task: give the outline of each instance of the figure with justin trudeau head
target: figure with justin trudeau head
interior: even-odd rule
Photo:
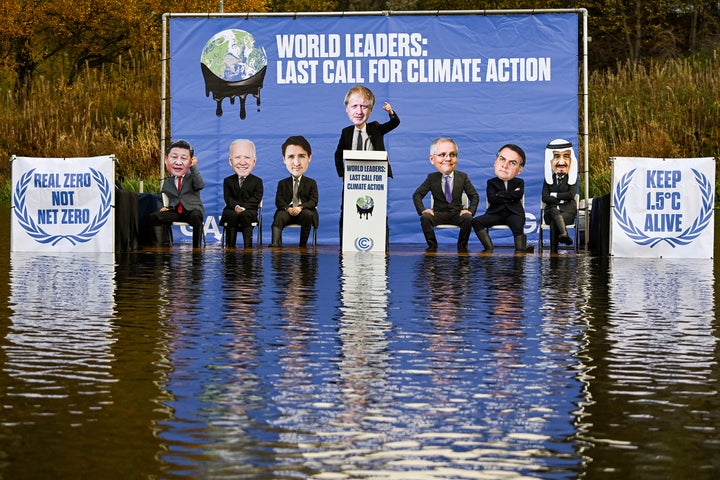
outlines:
[[[550,228],[551,253],[557,253],[559,244],[572,245],[573,241],[568,234],[566,226],[575,222],[577,207],[575,199],[577,191],[578,163],[571,142],[563,139],[556,139],[546,144],[545,157],[545,175],[541,198],[545,206],[543,217],[545,222]]]

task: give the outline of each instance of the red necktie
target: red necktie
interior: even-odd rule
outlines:
[[[178,196],[180,195],[180,191],[182,186],[182,177],[178,177],[178,183],[177,187],[178,191]],[[183,207],[181,202],[179,202],[177,207],[177,211],[178,213],[182,213],[183,211]]]

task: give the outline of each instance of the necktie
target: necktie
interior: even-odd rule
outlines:
[[[364,150],[363,145],[362,132],[359,128],[357,131],[357,135],[356,150]]]
[[[242,187],[243,183],[245,179],[244,177],[239,176],[239,187]]]
[[[445,177],[445,182],[444,189],[445,197],[447,202],[450,203],[452,202],[452,195],[450,181],[450,176],[448,175],[446,176]]]
[[[179,197],[180,193],[182,186],[182,177],[178,177],[177,187],[178,191],[178,195]],[[182,213],[183,211],[183,207],[181,202],[178,202],[177,211],[178,213]]]
[[[293,191],[292,206],[296,208],[299,204],[298,192],[299,182],[299,178],[294,178],[293,185]]]

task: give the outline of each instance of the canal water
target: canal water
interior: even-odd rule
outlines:
[[[420,245],[391,245],[389,254],[340,254],[336,245],[229,251],[212,244],[194,252],[188,244],[113,255],[48,255],[9,253],[9,228],[0,234],[0,479],[509,479],[712,479],[720,473],[720,416],[716,264],[713,260],[604,258],[570,252],[518,255],[503,249],[484,256],[474,240],[469,254],[457,255],[452,240],[431,255]],[[9,225],[9,211],[2,209],[0,223]]]

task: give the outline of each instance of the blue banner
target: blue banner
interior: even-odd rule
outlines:
[[[269,227],[274,213],[273,203],[277,181],[289,175],[282,161],[281,144],[289,135],[304,135],[312,145],[312,160],[307,175],[317,180],[319,189],[320,243],[338,243],[342,187],[333,162],[341,130],[350,124],[343,102],[347,90],[358,83],[371,88],[377,99],[370,121],[387,122],[388,116],[381,106],[389,101],[402,123],[384,137],[394,177],[388,181],[388,212],[391,243],[425,243],[411,196],[433,167],[428,159],[430,142],[441,135],[454,138],[459,148],[458,170],[467,172],[482,198],[478,214],[483,213],[486,180],[494,175],[493,163],[496,152],[505,142],[518,144],[527,152],[527,164],[521,176],[525,181],[526,232],[532,237],[537,233],[545,146],[551,139],[562,138],[578,143],[578,19],[576,13],[520,15],[411,15],[375,16],[171,17],[169,33],[170,137],[183,138],[193,143],[206,186],[202,196],[206,209],[206,234],[220,238],[217,223],[224,205],[221,180],[233,172],[228,163],[228,146],[234,138],[248,138],[256,143],[258,161],[253,173],[263,178],[265,189],[263,220]]]

